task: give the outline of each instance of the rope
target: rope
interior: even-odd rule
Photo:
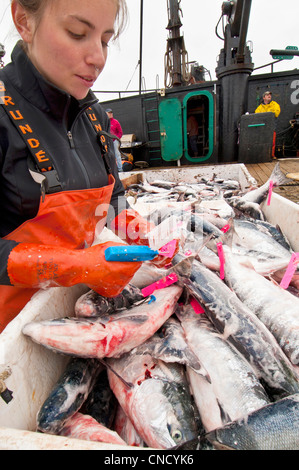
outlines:
[[[171,55],[172,55],[172,51],[168,42],[167,46],[167,50],[165,54],[164,61],[164,82],[165,88],[171,88],[173,84],[173,61]],[[184,38],[182,38],[182,42],[181,57],[182,58],[181,71],[182,80],[184,83],[188,83],[191,77],[191,73],[188,58],[188,53],[185,47]]]

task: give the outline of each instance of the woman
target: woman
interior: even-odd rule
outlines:
[[[113,243],[93,245],[95,228],[99,233],[107,222],[126,243],[145,243],[144,236],[150,227],[141,216],[126,205],[123,187],[119,179],[113,152],[113,143],[104,132],[109,130],[109,120],[90,89],[103,69],[106,61],[109,40],[118,35],[114,25],[122,25],[126,12],[125,0],[12,0],[11,6],[13,21],[22,40],[16,44],[12,54],[12,62],[0,71],[0,158],[1,166],[0,205],[1,209],[0,272],[0,332],[17,315],[37,289],[55,286],[71,286],[78,283],[84,283],[102,295],[110,297],[120,293],[139,267],[140,263],[105,262],[104,250]]]

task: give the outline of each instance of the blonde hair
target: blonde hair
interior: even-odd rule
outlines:
[[[12,0],[12,3],[15,2],[20,4],[24,9],[35,17],[36,22],[37,26],[41,19],[45,8],[53,0]],[[128,11],[127,7],[126,0],[112,0],[115,1],[117,6],[116,25],[116,30],[114,35],[114,39],[117,39],[124,29],[127,23],[128,15]]]

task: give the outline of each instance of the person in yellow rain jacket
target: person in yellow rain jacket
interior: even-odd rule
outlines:
[[[271,112],[275,114],[275,118],[278,118],[279,114],[280,114],[281,110],[280,106],[276,101],[272,100],[272,93],[271,91],[267,91],[263,93],[263,102],[256,108],[255,113],[258,113]],[[276,159],[275,154],[276,135],[276,131],[275,130],[273,134],[272,153],[272,158]]]
[[[281,110],[279,104],[273,100],[272,99],[272,92],[270,91],[266,91],[263,95],[263,103],[262,103],[256,108],[255,113],[274,112],[276,119],[279,115]]]

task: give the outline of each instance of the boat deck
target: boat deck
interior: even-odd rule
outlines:
[[[278,161],[281,169],[284,174],[292,174],[296,176],[297,180],[290,180],[289,184],[274,189],[274,192],[298,204],[299,204],[299,158],[284,158],[282,159],[274,160],[270,162],[264,163],[245,164],[246,168],[252,176],[257,182],[259,187],[260,186],[265,183],[269,178],[274,167]]]

